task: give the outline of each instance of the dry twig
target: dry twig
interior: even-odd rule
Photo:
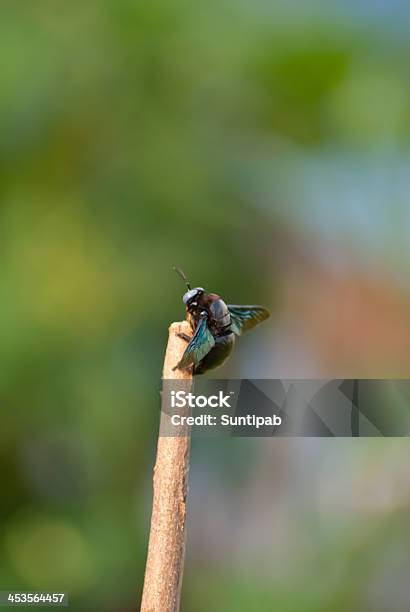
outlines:
[[[189,428],[185,427],[178,437],[159,436],[153,484],[153,501],[150,534],[141,608],[141,612],[179,612],[185,549],[186,504],[189,467],[190,433]],[[192,373],[187,370],[171,370],[179,362],[186,347],[186,342],[175,334],[179,333],[192,334],[191,329],[187,321],[170,325],[168,343],[165,356],[163,371],[163,380],[171,380],[186,381],[187,391],[192,383]],[[160,433],[168,418],[167,409],[169,398],[163,394]]]

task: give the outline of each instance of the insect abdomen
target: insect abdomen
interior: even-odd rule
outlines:
[[[215,346],[211,350],[204,358],[194,369],[194,375],[203,374],[209,370],[210,370],[220,366],[226,361],[232,352],[235,344],[235,338],[234,333],[230,332],[225,335],[217,337]]]

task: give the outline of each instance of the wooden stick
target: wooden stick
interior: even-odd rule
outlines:
[[[169,416],[166,411],[169,406],[169,398],[164,389],[162,401],[161,421],[153,483],[153,501],[150,534],[141,607],[141,612],[178,612],[181,594],[185,547],[186,504],[189,467],[190,431],[188,427],[179,431],[178,437],[165,437],[160,434],[168,424]],[[163,370],[163,380],[171,380],[186,381],[184,388],[189,392],[192,382],[192,374],[190,370],[172,370],[182,357],[187,345],[185,341],[178,337],[177,333],[193,334],[188,322],[171,323]]]

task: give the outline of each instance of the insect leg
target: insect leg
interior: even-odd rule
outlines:
[[[191,339],[191,337],[184,333],[176,333],[177,336],[185,341],[189,343]]]

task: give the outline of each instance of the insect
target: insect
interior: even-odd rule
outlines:
[[[177,334],[186,341],[188,345],[180,361],[173,369],[185,369],[193,366],[193,374],[202,374],[223,364],[232,352],[235,344],[235,337],[241,335],[269,317],[270,313],[265,307],[253,305],[227,305],[217,293],[208,293],[201,287],[192,288],[184,273],[180,268],[174,267],[175,271],[179,274],[184,281],[188,289],[182,298],[186,308],[186,317],[193,331],[192,338],[185,334]]]

